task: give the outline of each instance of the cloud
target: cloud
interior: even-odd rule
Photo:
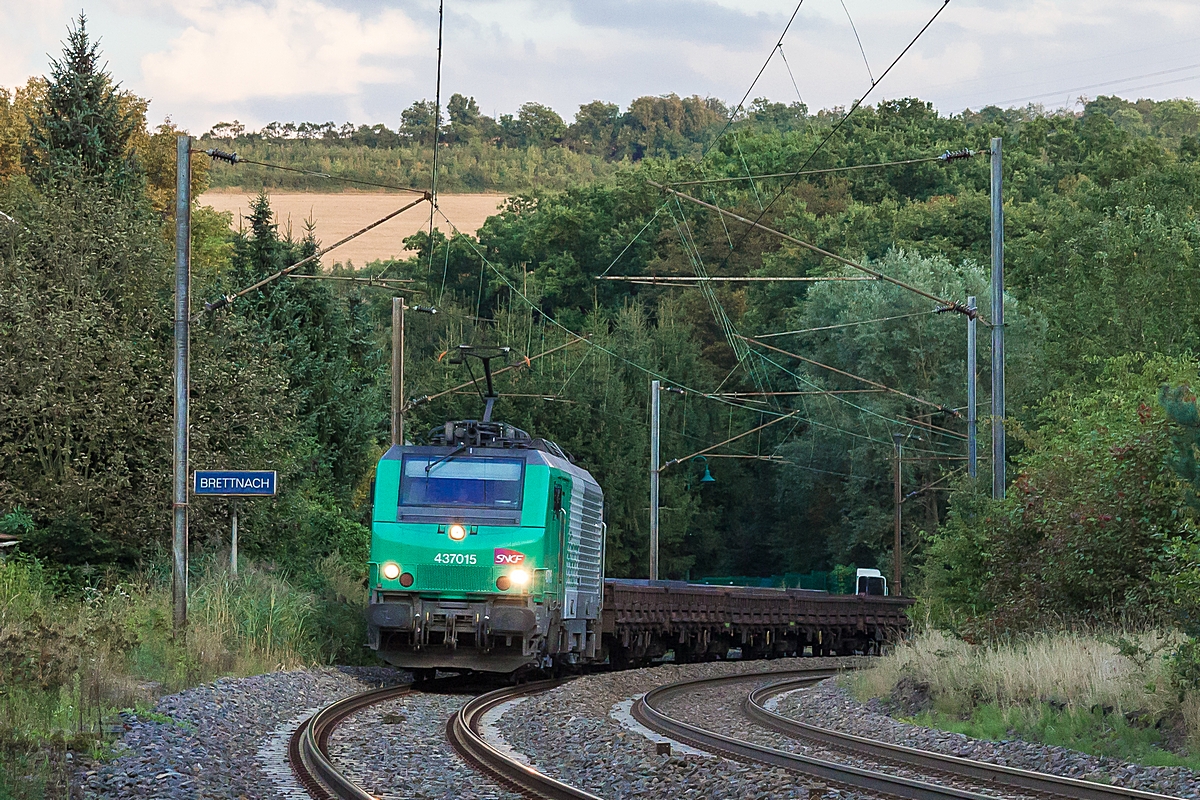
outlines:
[[[43,60],[47,51],[58,52],[57,40],[66,38],[67,24],[71,12],[65,10],[63,0],[46,0],[38,3],[0,2],[0,86],[11,87],[24,84],[32,73],[30,67],[31,62]]]
[[[429,46],[428,37],[403,11],[385,8],[372,16],[362,12],[326,5],[316,0],[273,0],[262,5],[227,0],[177,1],[172,5],[186,26],[165,50],[146,54],[141,58],[142,86],[154,97],[170,98],[172,103],[223,106],[261,98],[280,99],[356,95],[367,85],[402,82],[412,77],[404,62],[405,57]]]
[[[274,119],[398,123],[401,111],[416,99],[433,97],[438,0],[86,0],[90,32],[99,38],[114,77],[126,88],[152,99],[152,119],[166,115],[196,130],[235,116],[254,128]],[[580,104],[598,98],[625,105],[638,95],[667,93],[711,95],[736,103],[756,74],[796,5],[794,0],[455,0],[446,4],[442,99],[456,91],[475,96],[486,113],[512,113],[526,100],[547,103],[568,118]],[[1044,92],[1050,104],[1074,101],[1073,88],[1110,81],[1090,94],[1118,91],[1162,97],[1198,93],[1200,81],[1188,70],[1138,82],[1123,79],[1200,62],[1200,4],[1193,0],[1148,0],[1131,6],[1126,0],[955,0],[867,101],[917,95],[948,111]],[[870,82],[840,0],[805,0],[785,42],[785,53],[799,90],[812,109],[846,104],[865,91]],[[0,0],[0,85],[19,85],[31,74],[43,74],[77,8],[59,0]],[[846,0],[876,78],[940,4],[942,0]],[[797,92],[781,58],[774,57],[751,94],[792,101]]]

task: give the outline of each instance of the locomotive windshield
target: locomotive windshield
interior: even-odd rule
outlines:
[[[448,506],[515,510],[521,507],[524,461],[519,459],[481,458],[460,457],[443,460],[436,456],[410,456],[404,458],[399,501],[400,506]]]

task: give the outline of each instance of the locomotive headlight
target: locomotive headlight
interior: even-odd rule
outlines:
[[[518,586],[524,586],[528,584],[530,579],[530,575],[529,572],[523,569],[514,569],[509,573],[509,577],[513,585]]]
[[[463,525],[453,524],[448,528],[448,534],[451,539],[456,541],[460,541],[464,539],[466,535],[466,531]]]
[[[389,580],[394,580],[398,578],[400,574],[400,566],[393,562],[386,562],[382,565],[381,570],[383,577]]]

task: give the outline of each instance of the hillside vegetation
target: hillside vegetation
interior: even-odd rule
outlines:
[[[662,573],[670,578],[891,566],[893,433],[905,435],[905,592],[920,596],[922,618],[968,642],[996,642],[1034,630],[1118,626],[1175,631],[1158,657],[1178,708],[1200,684],[1200,539],[1196,532],[1200,307],[1200,108],[1192,101],[1093,100],[1081,114],[990,108],[945,117],[915,97],[861,108],[829,138],[840,113],[760,102],[725,128],[725,107],[707,99],[652,98],[625,111],[585,106],[569,126],[540,106],[507,121],[451,116],[443,149],[447,188],[487,164],[482,185],[516,194],[475,236],[412,236],[413,258],[368,267],[412,280],[404,294],[442,313],[408,316],[409,396],[431,396],[468,379],[438,355],[464,342],[508,344],[531,364],[501,377],[498,417],[563,444],[606,488],[609,576],[642,576],[647,571],[648,385],[652,375],[692,391],[663,399],[663,472]],[[138,654],[162,641],[161,596],[170,538],[173,126],[147,127],[144,100],[118,90],[80,24],[50,76],[0,96],[0,419],[0,532],[20,537],[17,555],[0,565],[1,587],[33,574],[42,594],[32,606],[0,596],[0,675],[29,689],[22,702],[0,707],[0,744],[38,740],[61,728],[97,664],[159,683]],[[371,472],[388,439],[390,292],[345,282],[285,279],[199,320],[192,335],[192,467],[276,469],[280,496],[241,507],[243,556],[255,566],[245,592],[280,591],[297,607],[280,663],[344,658],[362,639],[334,610],[352,611],[366,556]],[[985,463],[977,483],[963,478],[966,322],[919,295],[882,281],[722,283],[675,289],[598,277],[697,276],[852,277],[853,271],[660,190],[663,183],[948,299],[989,305],[988,145],[994,135],[1005,139],[1010,495],[993,502]],[[332,136],[214,129],[212,140],[295,165],[422,186],[432,137],[410,113],[395,132],[379,126]],[[232,293],[316,251],[322,231],[280,234],[264,193],[239,232],[209,208],[192,212],[195,303]],[[88,602],[134,584],[117,626],[53,682],[37,682],[57,644],[85,631]],[[214,616],[232,661],[172,650],[186,679],[259,668],[276,657],[240,637],[240,616]],[[200,499],[191,506],[193,553],[213,563],[209,586],[221,587],[228,507]],[[416,405],[408,420],[410,436],[480,412],[478,395],[467,389]],[[266,171],[196,158],[195,197],[215,181],[270,185]],[[100,686],[73,726],[89,736],[128,695]],[[774,419],[776,423],[708,454],[713,484],[690,455]],[[786,354],[793,353],[905,392],[887,392]],[[770,351],[738,337],[781,332]],[[953,161],[935,157],[965,147],[981,154]],[[840,168],[898,161],[914,162],[845,172]],[[59,711],[24,714],[36,702]],[[990,380],[982,347],[980,386]],[[790,177],[803,164],[822,173]]]

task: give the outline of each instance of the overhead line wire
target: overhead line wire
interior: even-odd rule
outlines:
[[[690,455],[668,461],[659,468],[660,473],[668,467],[691,459],[709,452],[731,442],[745,437],[784,420],[799,414],[800,410],[794,410],[788,414],[771,420],[754,428],[726,439]]]
[[[247,287],[232,294],[224,296],[214,302],[205,302],[203,310],[192,316],[191,321],[196,322],[205,314],[214,312],[229,305],[238,299],[296,271],[303,266],[315,261],[336,248],[362,235],[430,198],[427,192],[424,196],[390,213],[327,247],[318,250],[311,255]],[[382,274],[374,277],[377,281]]]
[[[969,317],[973,315],[984,325],[988,324],[985,318],[975,309],[968,309],[966,305],[960,301],[947,300],[861,264],[765,225],[758,221],[752,221],[733,212],[722,209],[714,205],[661,184],[649,182],[653,185],[671,194],[710,209],[751,226],[775,235],[801,247],[882,280],[932,300],[951,310]]]
[[[427,272],[431,272],[433,253],[432,239],[435,211],[437,204],[438,155],[440,132],[440,92],[443,34],[444,10],[444,0],[439,0],[439,18],[435,88],[435,112],[433,120],[434,127],[431,187],[431,203],[429,223],[429,255]]]
[[[852,31],[858,44],[861,53],[866,67],[868,71],[869,78],[874,82],[874,78],[862,42],[847,6],[846,7],[845,0],[839,0],[846,14],[851,26]]]
[[[690,393],[733,408],[780,417],[791,415],[767,409],[753,409],[739,403],[731,402],[719,396],[697,390],[648,368],[572,331],[553,317],[543,312],[494,265],[486,257],[469,236],[464,238],[479,257],[505,284],[509,289],[554,326],[613,358],[653,377],[659,379]],[[880,445],[891,446],[890,442],[824,423],[807,416],[802,418],[811,425],[829,429],[841,434],[864,439]],[[462,233],[439,207],[436,212],[458,233]],[[937,455],[942,455],[936,451],[927,451]],[[910,448],[910,450],[921,451],[920,448]],[[756,353],[759,358],[764,357]]]
[[[750,180],[823,174],[917,164],[937,161],[948,162],[976,156],[979,151],[965,150],[947,151],[937,156],[933,156],[893,161],[788,172],[683,181],[671,181],[668,186],[700,185],[735,182]]]
[[[663,209],[668,207],[670,200],[666,198],[651,218],[644,224],[642,228],[626,245],[623,249],[610,264],[600,275],[601,277],[607,274],[642,235],[658,217],[661,213]]]
[[[489,261],[469,236],[464,238],[486,266],[492,270],[504,283],[509,289],[554,326],[575,337],[583,338],[553,317],[545,313],[504,275],[502,271]],[[588,345],[655,378],[665,381],[698,396],[708,397],[706,393],[689,387],[608,349],[588,339],[583,339]],[[462,233],[439,207],[436,212],[458,233]],[[732,407],[745,408],[737,404],[729,403],[718,398],[712,398]],[[779,412],[765,411],[761,413],[769,413],[782,416]]]
[[[362,185],[424,195],[428,194],[426,190],[409,187],[351,178],[300,168],[249,159],[232,152],[227,152],[216,149],[192,149],[192,153],[207,155],[214,160],[221,160],[230,163],[242,163],[329,179],[351,184]]]
[[[873,79],[866,91],[855,101],[847,112],[831,129],[801,165],[800,170],[806,169],[813,159],[852,116],[871,93],[917,42],[949,4],[951,0],[943,0],[942,4],[932,16],[888,66],[878,79]],[[795,181],[794,176],[775,196],[760,213],[753,224],[757,225],[773,206],[786,192]],[[748,230],[736,244],[741,244],[749,234]]]
[[[935,310],[931,310],[873,319],[796,330],[772,333],[758,334],[754,338],[759,339],[830,330],[889,321],[939,313]]]
[[[707,301],[731,348],[739,361],[745,360],[749,354],[749,348],[741,338],[711,285],[711,282],[702,280],[699,288]],[[697,277],[702,279],[708,277],[698,248],[677,197],[675,202],[682,219],[682,225],[671,210],[673,221],[691,261]],[[748,370],[752,380],[759,389],[764,391],[768,388],[765,375],[760,375],[755,369],[755,364],[749,363]]]
[[[896,394],[919,404],[928,406],[956,417],[961,416],[958,411],[941,404],[923,399],[864,377],[851,373],[804,356],[789,352],[751,337],[740,336],[747,341],[759,345],[785,356],[799,360],[830,371],[888,392]]]
[[[794,88],[797,94],[798,100],[803,107],[804,104],[803,98],[793,74],[788,61],[787,61],[784,49],[781,43],[778,47],[779,52],[784,63]]]
[[[1088,85],[1054,91],[1043,92],[1038,94],[998,101],[996,105],[1003,103],[1018,102],[1029,100],[1048,95],[1079,91],[1107,86],[1120,83],[1124,83],[1199,68],[1200,62],[1187,65],[1123,78],[1119,78]],[[1023,88],[1030,87],[1037,84],[1027,84]]]
[[[724,126],[714,139],[702,149],[701,157],[707,153],[726,133],[736,119],[738,112],[742,110],[747,99],[772,59],[777,50],[781,50],[784,39],[799,12],[804,0],[800,0],[797,4],[782,32],[777,43],[770,53],[738,104],[730,114]]]

